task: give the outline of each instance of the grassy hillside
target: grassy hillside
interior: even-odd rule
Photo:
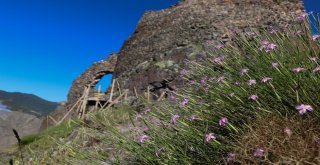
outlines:
[[[1,103],[7,106],[10,110],[23,112],[39,116],[45,116],[47,115],[56,109],[59,104],[55,102],[51,102],[43,99],[37,96],[31,94],[27,94],[16,92],[13,93],[9,92],[1,91],[0,89],[0,99]]]
[[[103,109],[89,113],[84,121],[75,127],[66,125],[58,126],[52,129],[65,130],[66,126],[73,131],[62,131],[61,137],[56,133],[50,133],[43,136],[35,136],[28,140],[23,150],[23,154],[27,157],[24,161],[33,164],[140,164],[313,164],[320,164],[320,85],[320,35],[313,35],[305,15],[301,15],[296,19],[296,25],[283,32],[267,31],[262,33],[254,32],[239,35],[235,41],[235,45],[225,45],[224,47],[213,45],[214,49],[207,52],[207,57],[202,61],[188,61],[188,68],[181,72],[187,83],[184,89],[172,92],[168,98],[158,102],[145,102],[136,107],[128,106],[124,103],[110,109]],[[17,161],[21,161],[18,156],[12,156]]]

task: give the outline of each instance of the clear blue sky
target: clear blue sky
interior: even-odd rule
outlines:
[[[157,10],[166,8],[178,2],[178,0],[0,0],[0,90],[13,91],[17,91],[27,93],[32,93],[49,100],[54,101],[61,101],[66,100],[67,93],[73,80],[77,77],[94,62],[103,59],[112,52],[118,52],[122,44],[133,32],[137,23],[145,10]],[[320,11],[320,0],[305,0],[307,10]]]
[[[157,10],[166,8],[176,3],[178,0],[0,0],[0,90],[25,92],[26,93],[32,93],[49,100],[54,101],[61,101],[66,100],[67,93],[71,85],[72,81],[94,62],[104,59],[112,52],[118,52],[122,44],[132,33],[145,10]]]

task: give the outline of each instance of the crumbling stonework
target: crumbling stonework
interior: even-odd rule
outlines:
[[[94,87],[102,78],[104,76],[108,74],[113,74],[115,66],[117,59],[117,54],[112,54],[107,58],[109,59],[99,61],[95,63],[82,74],[75,80],[74,80],[70,90],[68,94],[68,97],[67,108],[69,108],[76,103],[78,99],[82,96],[85,87]]]
[[[209,45],[204,43],[212,43],[209,46],[213,47],[219,44],[230,42],[234,37],[234,32],[250,32],[252,29],[257,31],[274,29],[279,30],[283,30],[293,22],[293,16],[300,14],[304,11],[302,1],[298,0],[185,0],[168,9],[159,11],[149,11],[145,13],[131,37],[123,44],[121,51],[117,54],[111,55],[107,60],[103,60],[94,64],[78,78],[73,83],[68,96],[67,109],[71,107],[81,96],[85,87],[95,85],[105,74],[113,74],[113,79],[117,79],[121,89],[129,89],[131,92],[135,88],[138,94],[145,92],[148,87],[154,92],[164,89],[168,89],[173,90],[180,87],[184,83],[179,76],[179,70],[185,67],[184,61],[187,59],[196,59],[204,53]]]
[[[53,120],[54,120],[58,122],[67,114],[70,109],[79,99],[82,95],[85,88],[88,87],[94,87],[100,81],[102,77],[108,74],[112,74],[114,71],[115,66],[117,59],[117,54],[110,54],[106,60],[102,60],[98,62],[95,63],[90,67],[76,79],[73,82],[68,94],[68,100],[66,104],[67,105],[60,105],[54,112],[50,114],[50,117],[45,118],[42,123],[40,129],[43,130],[56,124]],[[76,116],[78,115],[74,109],[73,112],[68,115],[66,119],[66,120]]]
[[[223,43],[230,41],[233,36],[233,32],[245,32],[254,29],[267,29],[271,27],[282,30],[293,21],[292,16],[304,11],[302,1],[296,0],[200,0],[186,0],[168,9],[159,11],[150,11],[146,12],[140,21],[133,35],[124,44],[119,54],[113,77],[119,81],[121,88],[131,90],[135,87],[138,93],[145,92],[148,86],[155,88],[170,87],[178,86],[182,84],[176,71],[184,67],[183,62],[187,57],[196,56],[202,52],[198,45],[206,43],[208,41],[213,41],[213,46],[220,41]]]

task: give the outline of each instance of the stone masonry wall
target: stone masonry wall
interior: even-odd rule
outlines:
[[[182,84],[182,82],[178,77],[178,70],[184,67],[183,64],[184,59],[201,54],[201,49],[197,45],[212,41],[214,43],[231,41],[234,32],[241,32],[250,31],[251,28],[256,29],[270,29],[270,27],[281,30],[293,21],[292,16],[303,12],[304,8],[302,2],[298,0],[198,0],[186,0],[168,9],[159,11],[150,11],[146,12],[140,21],[133,35],[125,42],[120,51],[113,76],[120,82],[121,88],[131,90],[135,87],[138,93],[144,92],[149,85],[155,89],[160,88],[173,88]]]

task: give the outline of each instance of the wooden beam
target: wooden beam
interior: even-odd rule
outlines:
[[[49,115],[48,117],[53,121],[55,125],[59,123],[54,119],[54,118]]]
[[[58,123],[58,125],[62,123],[65,119],[73,110],[74,109],[78,106],[81,105],[81,102],[84,97],[85,91],[86,93],[87,88],[85,88],[82,95],[77,101],[63,117]],[[77,110],[76,112],[78,112],[79,109],[77,107],[76,111]]]
[[[115,82],[117,82],[118,90],[121,96],[121,90],[120,85],[118,81]]]
[[[138,98],[138,96],[135,86],[134,89],[135,97]]]
[[[88,98],[90,91],[90,87],[88,87],[83,100],[82,104],[82,108],[81,119],[83,118],[86,112],[87,102],[88,102]]]
[[[159,101],[163,98],[166,93],[165,91],[163,92],[162,93],[158,99],[156,100]]]
[[[58,123],[59,124],[61,124],[65,119],[73,110],[74,108],[75,110],[75,107],[80,103],[80,99],[81,101],[83,97],[80,97],[76,103],[71,107],[73,108],[70,108],[70,109],[65,115]]]
[[[99,85],[98,90],[98,95],[96,100],[95,109],[99,108],[98,107],[98,105],[100,101],[100,95],[101,85]]]
[[[126,92],[124,96],[124,99],[127,100],[128,96],[128,92]]]
[[[114,91],[115,79],[112,80],[112,85],[109,99],[109,102],[112,102],[113,93]]]
[[[106,109],[111,107],[113,105],[119,102],[120,99],[127,93],[128,93],[128,90],[124,90],[124,92],[112,102],[106,107]]]

